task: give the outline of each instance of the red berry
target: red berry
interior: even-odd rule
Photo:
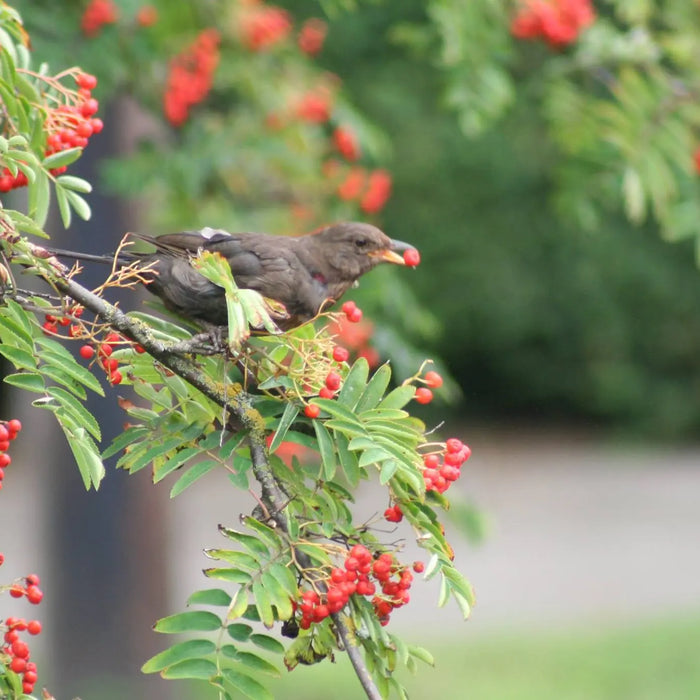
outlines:
[[[19,638],[19,633],[16,629],[11,629],[4,633],[4,640],[7,644],[11,644]]]
[[[147,351],[141,345],[137,344],[134,347],[135,352],[138,354],[143,354]]]
[[[455,438],[451,438],[446,441],[446,449],[448,453],[458,453],[463,447],[463,443],[459,439]]]
[[[8,453],[2,452],[4,453],[0,453],[0,468],[4,468],[8,466],[11,462],[11,458]]]
[[[82,116],[86,118],[90,117],[97,112],[99,108],[99,104],[97,100],[93,98],[88,98],[80,107],[80,112]]]
[[[460,470],[456,466],[446,465],[441,468],[439,473],[443,477],[448,481],[455,481],[460,477]]]
[[[79,73],[75,78],[77,85],[81,88],[88,90],[92,90],[96,87],[97,83],[97,78],[93,75],[85,73]]]
[[[119,366],[119,361],[115,358],[107,358],[102,362],[103,366],[107,372],[111,374],[116,372]]]
[[[352,312],[356,309],[357,309],[356,303],[353,301],[348,301],[344,303],[343,304],[341,308],[342,310],[346,315]]]
[[[435,371],[428,371],[425,376],[425,381],[428,386],[432,388],[440,388],[443,384],[443,380],[440,374]]]
[[[347,571],[356,571],[360,567],[360,563],[357,558],[350,556],[345,560],[344,565]]]
[[[328,374],[325,380],[325,384],[328,389],[332,391],[336,391],[340,386],[342,379],[340,375],[336,372],[332,371],[328,373]]]
[[[32,620],[28,623],[27,628],[29,634],[33,635],[37,635],[41,633],[42,627],[41,623],[37,620]]]
[[[24,659],[28,658],[29,654],[29,649],[28,645],[24,642],[20,640],[17,640],[12,643],[11,648],[12,654],[17,657]]]
[[[0,566],[4,563],[5,559],[4,554],[2,553],[0,553]]]
[[[43,592],[36,586],[32,585],[28,587],[26,593],[28,601],[33,604],[39,604],[43,597]]]
[[[89,345],[83,345],[79,350],[79,354],[83,359],[90,360],[95,355],[95,351],[93,346]]]
[[[320,407],[315,404],[309,404],[305,406],[304,411],[305,415],[309,418],[314,419],[318,417],[320,413]]]
[[[362,320],[363,312],[357,307],[350,312],[346,314],[347,320],[352,323],[358,323]]]
[[[340,568],[336,567],[331,570],[330,580],[334,583],[342,583],[346,581],[346,572]]]
[[[0,425],[0,441],[4,441],[9,440],[9,432],[5,425],[1,424]]]
[[[349,357],[349,351],[345,348],[341,346],[335,346],[333,350],[333,359],[337,362],[341,363],[347,361]]]
[[[34,684],[29,682],[23,682],[22,687],[23,693],[27,694],[31,694],[33,692]]]
[[[317,606],[314,610],[313,615],[313,620],[316,622],[320,622],[326,618],[330,615],[330,611],[327,605],[322,604]]]
[[[108,378],[111,384],[116,385],[120,384],[123,379],[121,372],[117,371],[111,371]]]
[[[440,464],[440,457],[436,454],[432,453],[424,456],[423,460],[426,467],[432,469],[436,469]]]
[[[9,590],[11,597],[18,598],[22,597],[25,593],[25,589],[18,584],[14,584]]]
[[[427,404],[431,402],[433,398],[433,395],[430,389],[424,387],[420,387],[416,390],[414,398],[417,402],[421,404]]]
[[[27,585],[29,586],[31,585],[36,586],[40,584],[40,577],[36,574],[29,574],[25,579]]]
[[[320,398],[329,399],[333,399],[336,393],[327,387],[325,386],[319,390],[319,396]]]
[[[25,671],[27,663],[25,658],[15,656],[10,663],[11,670],[18,674],[20,674]]]
[[[455,453],[448,452],[444,458],[445,464],[450,466],[457,467],[461,466],[463,461],[461,452]]]
[[[11,419],[7,425],[8,430],[12,433],[19,433],[22,429],[22,423],[17,419]],[[9,438],[12,439],[12,437]]]
[[[113,347],[108,344],[104,343],[99,346],[98,350],[98,354],[102,357],[110,357],[113,352]]]
[[[142,27],[147,27],[152,25],[158,20],[158,14],[156,8],[150,5],[148,5],[140,8],[136,15],[137,23]]]
[[[97,118],[92,118],[91,123],[93,131],[93,134],[98,134],[103,130],[104,126],[102,119]]]
[[[412,567],[414,572],[417,573],[421,573],[424,571],[425,567],[424,563],[421,561],[414,561]]]
[[[407,266],[414,267],[418,266],[420,262],[420,254],[417,249],[412,248],[404,251],[403,256],[404,261]]]
[[[35,671],[26,671],[23,676],[23,682],[29,684],[34,685],[39,677]]]

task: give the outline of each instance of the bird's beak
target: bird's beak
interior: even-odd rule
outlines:
[[[400,265],[406,265],[404,258],[398,253],[414,248],[414,246],[398,240],[391,239],[391,244],[389,248],[371,252],[369,255],[378,259],[384,262]]]

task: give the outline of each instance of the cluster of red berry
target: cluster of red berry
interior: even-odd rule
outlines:
[[[86,37],[95,37],[100,33],[102,26],[117,22],[118,10],[113,0],[91,0],[84,10],[81,20],[81,28]]]
[[[240,33],[241,43],[250,51],[262,51],[285,40],[290,34],[292,27],[292,22],[288,12],[278,7],[261,4],[252,4],[242,9],[238,24]]]
[[[84,73],[76,73],[75,78],[78,88],[77,92],[65,90],[66,103],[54,108],[48,108],[44,129],[47,135],[45,154],[47,156],[74,147],[85,148],[91,136],[102,131],[103,127],[102,120],[93,116],[99,108],[99,102],[90,94],[97,84],[95,76]],[[28,182],[27,177],[20,169],[14,177],[8,168],[3,168],[0,174],[0,192],[7,192],[13,189],[26,186]],[[51,169],[52,175],[59,175],[66,171],[67,166]]]
[[[301,51],[309,55],[313,56],[320,52],[323,46],[327,33],[327,24],[322,20],[318,18],[310,18],[303,23],[297,38],[298,45]]]
[[[341,567],[333,568],[324,583],[325,592],[320,594],[315,590],[307,590],[301,593],[301,599],[297,606],[301,614],[299,625],[301,629],[308,629],[312,624],[321,622],[331,614],[338,612],[344,608],[352,595],[372,597],[372,603],[382,625],[387,625],[391,611],[408,603],[410,598],[408,592],[414,577],[407,568],[399,565],[392,554],[384,553],[375,558],[364,545],[355,545],[349,551]],[[423,562],[415,562],[414,570],[423,571]],[[378,583],[381,588],[381,594],[375,595]]]
[[[10,465],[12,460],[8,452],[10,446],[10,442],[14,440],[22,428],[21,422],[17,419],[12,419],[8,421],[0,423],[0,491],[2,488],[5,468]]]
[[[356,136],[352,130],[346,126],[339,126],[334,130],[332,138],[334,146],[341,155],[348,161],[356,161],[360,156],[360,147]]]
[[[427,404],[431,402],[433,398],[433,393],[431,389],[435,389],[441,387],[443,384],[443,379],[439,373],[431,370],[427,372],[422,380],[427,386],[417,388],[414,397],[417,402],[421,404]]]
[[[344,176],[337,186],[336,191],[339,198],[345,201],[357,200],[361,209],[366,213],[371,214],[379,212],[385,205],[391,193],[392,180],[390,173],[384,169],[376,169],[370,172],[360,166],[353,166],[344,172],[341,165],[332,161],[326,165],[325,172],[332,175],[339,171]]]
[[[348,349],[355,357],[364,357],[367,361],[370,368],[376,368],[379,364],[381,358],[377,350],[370,343],[374,330],[374,325],[368,321],[359,320],[351,321],[347,315],[333,320],[329,329],[336,337],[343,347]],[[351,314],[352,318],[356,318],[356,314]]]
[[[471,449],[457,438],[451,438],[446,441],[444,450],[440,452],[435,452],[425,455],[423,459],[425,467],[423,473],[426,491],[433,490],[442,494],[461,476],[461,466],[471,457]]]
[[[211,28],[202,31],[192,45],[179,54],[171,61],[163,103],[164,113],[168,121],[174,126],[181,126],[188,119],[191,108],[204,100],[212,86],[214,73],[219,61],[219,51],[220,35],[216,29]]]
[[[123,379],[123,374],[118,370],[119,362],[116,358],[112,356],[115,348],[126,341],[116,332],[109,332],[101,343],[97,344],[97,350],[93,345],[87,344],[82,345],[78,352],[83,359],[90,360],[97,355],[98,362],[105,371],[109,382],[114,385],[120,384]],[[133,346],[135,352],[141,354],[145,352],[144,348],[137,344]]]
[[[36,665],[29,661],[30,657],[29,645],[20,638],[20,633],[26,631],[31,635],[41,634],[42,626],[38,620],[27,620],[10,616],[5,619],[4,623],[0,623],[0,630],[4,630],[4,643],[0,648],[0,661],[4,667],[17,674],[22,676],[22,689],[25,694],[32,693],[38,677]],[[16,583],[9,587],[10,596],[17,598],[25,595],[31,604],[37,604],[43,599],[43,593],[39,587],[40,579],[36,574],[31,574],[23,579],[23,583]],[[4,557],[0,552],[0,565],[4,564]]]
[[[521,8],[512,21],[511,26],[511,32],[516,38],[527,39],[536,39],[541,38],[553,48],[563,47],[575,41],[582,30],[592,24],[595,18],[595,12],[591,0],[524,0]]]
[[[84,310],[82,306],[77,305],[68,309],[67,315],[59,317],[52,314],[46,314],[44,323],[42,325],[44,332],[51,335],[57,335],[59,332],[59,327],[69,327],[68,336],[72,338],[79,337],[82,333],[82,327],[78,324],[73,324],[72,321],[82,316]]]
[[[336,392],[341,388],[342,379],[341,375],[335,370],[330,370],[327,375],[324,382],[324,386],[319,390],[318,397],[326,399],[334,399]],[[343,363],[347,361],[349,357],[349,351],[341,346],[335,346],[332,353],[333,360],[339,363]],[[314,419],[318,417],[320,413],[320,409],[318,405],[314,404],[306,404],[304,412],[307,417]]]
[[[322,84],[302,94],[297,100],[294,107],[294,115],[298,118],[304,121],[315,124],[321,124],[327,122],[330,118],[333,105],[334,96],[332,91],[329,86]]]

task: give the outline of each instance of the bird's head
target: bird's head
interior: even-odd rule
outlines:
[[[318,265],[318,271],[330,281],[351,283],[380,263],[385,262],[401,265],[406,265],[401,253],[414,247],[409,244],[392,239],[375,226],[358,222],[343,222],[326,227],[316,233],[298,240],[306,240],[314,259]]]

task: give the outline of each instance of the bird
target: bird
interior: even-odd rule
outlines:
[[[160,298],[168,310],[205,326],[226,326],[227,312],[224,289],[205,278],[191,265],[191,260],[201,251],[220,253],[228,262],[238,288],[255,290],[265,297],[282,304],[288,316],[277,323],[282,330],[287,330],[308,321],[337,301],[366,273],[381,263],[406,264],[400,253],[415,248],[411,245],[391,238],[374,225],[360,222],[340,222],[322,228],[312,233],[296,237],[279,236],[263,233],[230,233],[224,230],[206,227],[200,230],[153,236],[142,234],[128,234],[155,247],[155,252],[134,252],[122,249],[116,256],[117,265],[124,266],[137,262],[144,269],[143,278],[147,290]],[[51,253],[59,257],[114,264],[115,255],[95,255],[50,248]]]

